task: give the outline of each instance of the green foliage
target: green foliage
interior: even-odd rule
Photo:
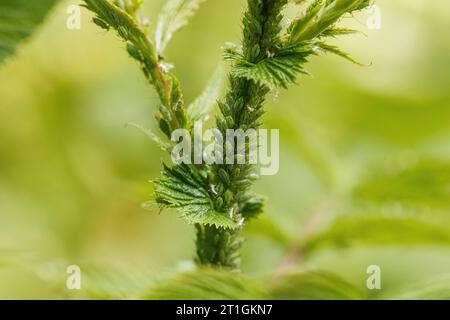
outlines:
[[[267,296],[259,284],[248,278],[240,274],[231,272],[224,270],[219,270],[206,268],[202,268],[192,272],[181,273],[171,280],[162,283],[152,288],[149,294],[143,297],[147,299],[172,300],[179,300],[183,299],[192,300],[225,300],[248,299],[262,299]]]
[[[386,298],[393,300],[450,300],[450,278],[447,274],[426,282],[417,284],[408,288],[405,288],[404,293],[399,294],[395,295],[387,295]]]
[[[272,218],[252,219],[263,212],[263,198],[250,192],[255,177],[250,165],[169,167],[156,186],[160,206],[174,208],[190,223],[195,223],[198,264],[231,269],[239,265],[239,249],[246,235],[258,235],[257,241],[251,237],[244,270],[260,271],[265,279],[280,262],[281,251],[298,250],[291,268],[300,270],[317,264],[329,266],[346,274],[353,272],[362,288],[366,264],[353,265],[355,259],[370,257],[370,263],[381,263],[384,289],[369,297],[397,299],[449,299],[449,276],[409,287],[395,294],[397,282],[408,281],[439,271],[444,273],[449,240],[449,175],[447,137],[448,96],[441,70],[448,53],[427,38],[427,49],[414,52],[400,63],[402,86],[390,85],[387,92],[377,85],[377,69],[369,87],[345,81],[326,65],[324,69],[330,77],[323,85],[305,86],[327,94],[314,99],[313,94],[305,93],[302,106],[315,105],[276,112],[269,126],[283,128],[283,140],[293,142],[284,158],[286,178],[269,180],[273,193]],[[191,272],[154,283],[155,277],[160,278],[160,264],[172,263],[174,253],[165,254],[166,247],[179,246],[184,235],[172,236],[171,241],[154,241],[161,225],[157,220],[150,232],[130,235],[145,219],[127,214],[137,209],[129,198],[129,175],[117,194],[117,180],[123,180],[122,170],[130,163],[117,163],[117,149],[105,151],[96,139],[89,139],[73,130],[73,123],[80,129],[83,122],[70,111],[70,96],[81,87],[72,83],[71,70],[79,67],[64,67],[52,58],[61,52],[56,48],[42,65],[46,73],[36,72],[32,55],[18,68],[7,68],[2,94],[3,139],[11,142],[2,146],[0,190],[2,219],[2,240],[32,244],[34,249],[45,247],[59,237],[68,243],[56,245],[57,255],[72,255],[103,258],[104,242],[115,251],[106,253],[108,262],[114,257],[135,262],[135,253],[127,247],[141,244],[152,248],[144,256],[146,273],[135,274],[125,265],[126,275],[82,265],[83,289],[80,293],[66,292],[61,278],[68,263],[59,264],[51,279],[42,276],[42,266],[33,271],[48,284],[53,282],[51,297],[75,298],[80,294],[96,299],[150,298],[224,298],[329,299],[361,299],[367,296],[339,277],[323,272],[306,272],[276,276],[269,281],[249,279],[223,269]],[[270,90],[291,85],[306,68],[307,57],[323,52],[335,53],[351,60],[346,53],[326,42],[329,38],[352,34],[354,30],[338,27],[338,21],[310,40],[294,40],[317,32],[325,26],[315,26],[333,3],[335,11],[349,1],[315,1],[317,8],[308,6],[314,1],[295,1],[306,9],[289,30],[276,33],[278,17],[263,1],[252,1],[244,19],[245,33],[242,44],[224,54],[232,63],[228,95],[220,100],[220,76],[213,77],[203,93],[186,110],[186,119],[176,111],[185,106],[181,87],[160,54],[148,24],[137,12],[142,1],[128,0],[92,1],[100,9],[93,22],[103,29],[116,32],[123,42],[129,55],[137,62],[158,92],[158,122],[164,135],[169,136],[175,127],[190,129],[192,121],[207,116],[218,98],[220,110],[218,122],[221,128],[259,128],[265,100]],[[1,275],[0,282],[7,280],[0,295],[14,295],[15,288],[10,289],[10,274],[21,268],[36,269],[27,262],[16,268],[23,255],[7,250],[0,252],[1,271],[14,268]],[[324,213],[332,215],[348,210],[359,214],[338,215],[328,227],[321,223],[310,226],[306,213],[319,202],[327,200],[337,201]],[[380,152],[383,159],[399,151],[400,146],[413,150],[411,155],[394,164],[370,166],[365,161]],[[171,143],[145,128],[131,123],[167,152]],[[17,126],[10,107],[13,101],[20,109],[20,118],[33,118],[32,126]],[[157,156],[151,154],[143,161],[137,156],[142,150],[139,145],[133,157],[123,152],[119,154],[144,164],[141,170],[147,170]],[[318,189],[310,177],[322,170],[331,176]],[[1,7],[7,1],[0,1],[2,27],[14,21]],[[21,280],[19,286],[44,291],[42,284]],[[101,138],[120,149],[126,145],[105,134]],[[281,56],[292,48],[306,51],[304,55]],[[421,30],[432,33],[434,24],[424,20]],[[419,74],[420,90],[414,90],[413,74]],[[331,135],[313,136],[316,126]],[[420,251],[413,264],[402,264],[412,254],[416,255]],[[18,228],[25,228],[26,237],[14,237]],[[47,93],[34,83],[57,88]],[[431,65],[421,63],[432,60],[437,69],[423,70]],[[279,107],[296,101],[283,97]],[[28,1],[27,5],[40,6],[45,1]],[[146,37],[144,46],[132,36],[136,31],[137,39]],[[141,234],[151,234],[150,241],[144,242]],[[19,224],[18,218],[30,221],[32,225]],[[89,248],[88,252],[76,248],[77,243]],[[334,266],[335,250],[342,249]],[[83,76],[83,87],[93,87]],[[16,74],[24,74],[26,81],[20,82]],[[295,222],[301,223],[302,231],[296,232]],[[308,171],[299,179],[296,170]],[[333,101],[329,109],[321,99]],[[226,222],[207,222],[218,217]],[[111,79],[107,71],[101,80]],[[260,236],[274,240],[267,244]],[[151,259],[158,259],[155,271]],[[18,93],[26,99],[11,98]],[[433,75],[424,82],[427,71]],[[417,158],[426,152],[430,158]],[[290,158],[294,152],[302,159]],[[85,246],[88,241],[95,242],[94,246]],[[42,264],[51,269],[46,258]],[[86,46],[97,47],[88,40]],[[91,233],[100,231],[99,238]],[[381,77],[384,86],[388,78]],[[101,74],[97,65],[93,70]]]
[[[397,168],[393,166],[387,170],[378,169],[357,187],[354,193],[356,198],[370,203],[387,204],[391,204],[396,203],[408,206],[450,209],[450,167],[448,163],[431,159],[421,159],[409,166]]]
[[[345,14],[364,8],[369,3],[364,0],[343,0],[315,1],[308,8],[306,14],[285,31],[283,27],[284,9],[289,0],[248,0],[248,7],[243,19],[243,38],[241,48],[226,49],[225,57],[233,63],[229,78],[229,88],[225,97],[218,102],[220,112],[216,117],[217,127],[224,137],[227,129],[258,129],[261,124],[260,118],[264,113],[263,106],[269,90],[279,87],[287,88],[289,84],[295,83],[298,74],[305,73],[307,58],[320,50],[337,54],[351,61],[351,58],[337,48],[326,44],[323,39],[351,33],[348,29],[337,28],[334,24]],[[178,165],[171,168],[165,165],[162,178],[154,181],[156,202],[164,207],[176,209],[186,222],[197,225],[197,263],[204,265],[212,265],[237,269],[239,265],[239,251],[242,241],[241,231],[246,222],[263,212],[263,198],[254,194],[250,190],[256,178],[256,166],[248,164]],[[87,8],[97,14],[94,21],[103,29],[114,29],[122,40],[126,42],[129,55],[140,63],[144,72],[158,92],[160,103],[156,118],[163,134],[170,139],[173,130],[182,128],[193,132],[192,122],[206,116],[220,96],[222,83],[222,70],[217,71],[201,96],[186,109],[180,84],[162,59],[163,52],[174,33],[186,25],[188,20],[200,6],[201,0],[169,0],[160,14],[155,35],[155,45],[147,35],[148,27],[138,15],[138,10],[142,3],[136,0],[121,1],[95,0],[86,0]],[[166,146],[154,134],[146,131],[147,135],[161,145]],[[234,159],[243,155],[234,150]]]
[[[234,228],[238,225],[229,217],[227,213],[216,211],[210,197],[207,187],[206,180],[198,173],[196,169],[189,165],[182,164],[171,168],[165,166],[163,173],[163,178],[154,181],[156,188],[155,192],[157,204],[158,203],[166,207],[178,209],[183,219],[190,224],[195,224],[208,225],[226,228]]]
[[[290,28],[289,41],[291,43],[298,43],[304,41],[309,41],[321,35],[325,31],[337,22],[346,14],[365,9],[370,5],[370,0],[314,0],[309,5],[304,15],[300,19],[293,21]]]
[[[285,276],[278,281],[275,286],[270,289],[269,294],[272,299],[289,300],[360,300],[365,298],[365,295],[359,290],[341,278],[331,273],[319,271],[315,271],[313,272],[307,272],[290,274]]]
[[[234,62],[233,74],[237,77],[244,78],[272,88],[280,87],[287,88],[289,84],[295,83],[298,74],[302,73],[305,74],[304,65],[307,61],[306,57],[312,53],[311,47],[302,45],[295,45],[280,49],[259,61],[255,63],[247,62],[242,53],[228,49],[225,54],[225,58]]]
[[[187,25],[189,17],[192,17],[199,8],[202,2],[207,0],[168,0],[160,14],[157,25],[157,28],[155,32],[155,42],[158,54],[163,55],[164,50],[172,38],[175,33]]]
[[[101,24],[102,29],[108,26],[115,29],[118,35],[121,39],[134,45],[136,50],[142,55],[142,59],[153,65],[157,63],[157,55],[152,43],[148,39],[144,30],[138,22],[123,8],[107,0],[85,0],[86,4],[86,8],[93,12],[97,15],[94,21],[97,24]]]
[[[133,123],[129,123],[128,122],[127,127],[131,127],[136,129],[142,132],[143,133],[151,140],[160,147],[162,151],[170,152],[171,146],[170,144],[164,141],[156,134],[149,129],[142,126],[138,124]]]
[[[362,66],[364,65],[351,58],[349,54],[343,51],[336,46],[327,44],[323,42],[317,42],[316,41],[315,46],[324,52],[334,54],[351,62],[357,65]]]
[[[188,114],[192,122],[199,120],[210,113],[212,109],[216,104],[221,94],[224,87],[225,70],[223,66],[219,65],[207,84],[201,95],[194,100],[187,108]]]
[[[316,236],[308,240],[304,245],[304,253],[309,254],[327,246],[331,246],[346,247],[358,245],[373,245],[377,246],[382,245],[404,246],[421,245],[450,245],[450,227],[447,219],[432,219],[424,217],[417,217],[406,215],[378,215],[365,213],[364,215],[345,215],[336,219],[328,229]]]
[[[235,48],[227,48],[225,52],[225,58],[233,62],[233,74],[237,77],[244,78],[272,88],[280,87],[287,88],[289,84],[295,84],[298,74],[307,74],[304,65],[308,62],[308,57],[321,51],[335,54],[356,64],[361,65],[337,47],[324,42],[325,39],[354,33],[354,30],[334,26],[345,14],[364,9],[370,4],[368,0],[334,0],[330,1],[314,0],[308,4],[305,12],[300,18],[293,21],[287,31],[277,39],[273,38],[272,45],[263,49],[257,44],[252,44],[245,50],[241,51]],[[281,30],[273,25],[272,35],[277,36]],[[250,30],[254,27],[249,26],[249,32],[257,32],[257,30]]]
[[[83,266],[82,290],[83,294],[91,299],[102,300],[136,299],[142,296],[153,286],[156,281],[154,275],[150,272],[147,271],[141,272],[130,270],[131,267],[125,272],[119,270],[93,266]],[[55,279],[53,280],[60,280],[54,275]]]
[[[258,219],[253,220],[246,226],[245,233],[248,235],[257,235],[271,240],[283,247],[287,247],[291,244],[292,240],[293,240],[291,236],[287,234],[284,230],[282,230],[280,226],[272,220],[266,216],[262,216]]]
[[[122,40],[126,42],[126,47],[129,55],[138,62],[139,62],[145,75],[155,87],[161,102],[160,111],[155,115],[161,130],[166,136],[170,137],[172,131],[176,129],[188,127],[189,125],[184,104],[183,95],[180,87],[177,78],[167,70],[167,66],[161,60],[154,45],[147,35],[146,23],[135,17],[142,1],[134,0],[129,0],[125,3],[121,2],[113,2],[106,0],[85,0],[86,7],[97,15],[93,21],[104,29],[113,28]]]
[[[219,266],[224,268],[235,269],[240,263],[240,257],[239,250],[243,242],[243,238],[240,232],[236,232],[235,229],[227,229],[214,226],[196,224],[196,248],[197,255],[196,260],[198,264],[206,266]]]
[[[42,22],[50,10],[58,0],[41,0],[37,1],[21,0],[0,0],[0,63],[15,52],[17,45],[25,39],[29,37]]]

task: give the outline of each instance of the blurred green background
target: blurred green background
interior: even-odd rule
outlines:
[[[194,231],[173,213],[142,209],[141,204],[151,198],[152,186],[148,181],[159,176],[164,154],[141,133],[123,126],[130,121],[154,128],[153,115],[157,102],[155,94],[113,34],[101,31],[90,23],[90,14],[83,10],[81,31],[66,29],[67,6],[78,1],[63,1],[55,9],[33,38],[20,48],[19,53],[0,68],[0,298],[70,298],[78,295],[65,289],[65,266],[72,264],[92,268],[158,276],[168,271],[185,267],[194,254]],[[313,77],[301,77],[299,86],[272,95],[267,106],[266,128],[280,128],[281,142],[280,171],[277,175],[262,177],[255,189],[268,197],[265,216],[249,225],[242,260],[243,273],[256,278],[268,278],[281,263],[287,248],[292,242],[305,236],[313,215],[324,217],[341,215],[364,216],[378,215],[419,218],[450,228],[450,129],[450,43],[447,35],[450,4],[445,0],[378,0],[382,16],[382,29],[370,31],[365,24],[368,14],[345,20],[344,24],[354,26],[365,33],[334,41],[358,60],[371,66],[360,68],[333,56],[315,57],[308,66]],[[384,228],[368,230],[373,241],[360,240],[344,246],[346,232],[355,232],[344,226],[342,239],[323,246],[300,261],[299,269],[318,268],[334,272],[361,288],[365,287],[367,265],[381,266],[383,293],[388,293],[450,272],[450,243],[443,232],[436,241],[416,241],[414,233],[397,246],[390,244]],[[186,29],[176,36],[168,49],[167,59],[177,65],[175,70],[184,88],[187,101],[192,101],[199,93],[221,59],[221,48],[226,41],[239,41],[241,16],[246,3],[242,0],[208,0]],[[154,22],[164,1],[148,0],[144,12]],[[51,272],[57,275],[54,283],[47,278]]]

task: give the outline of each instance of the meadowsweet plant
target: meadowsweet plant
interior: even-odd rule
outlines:
[[[180,129],[195,137],[195,124],[211,112],[211,107],[215,105],[218,110],[215,121],[217,131],[226,137],[228,130],[240,131],[256,130],[260,128],[266,98],[272,90],[286,89],[295,84],[299,75],[307,73],[305,65],[310,57],[322,53],[332,53],[354,62],[350,56],[337,47],[326,43],[329,38],[351,34],[354,30],[338,27],[340,20],[345,16],[367,8],[370,4],[370,0],[247,0],[247,6],[242,21],[241,44],[225,46],[224,57],[230,64],[227,94],[222,98],[216,99],[220,89],[220,72],[216,72],[203,94],[189,105],[185,102],[181,85],[172,71],[172,66],[166,62],[165,49],[175,33],[182,28],[205,0],[168,0],[163,9],[155,26],[150,26],[149,22],[139,12],[144,0],[84,0],[86,8],[94,13],[93,22],[102,29],[115,31],[124,44],[129,55],[137,62],[150,84],[154,87],[159,98],[159,107],[154,116],[163,137],[146,130],[147,134],[167,152],[171,152],[174,145],[173,133]],[[242,231],[248,221],[258,216],[263,210],[263,197],[253,193],[251,189],[253,183],[258,177],[257,165],[249,161],[240,161],[249,158],[250,142],[245,142],[243,149],[234,144],[235,138],[219,142],[223,150],[231,150],[231,157],[237,161],[222,163],[198,163],[194,161],[164,164],[162,177],[154,181],[155,189],[154,199],[162,207],[175,209],[187,223],[194,225],[196,230],[196,260],[198,264],[234,269],[238,269],[240,258],[239,252],[243,240]],[[286,27],[285,10],[289,3],[295,6],[299,14]]]

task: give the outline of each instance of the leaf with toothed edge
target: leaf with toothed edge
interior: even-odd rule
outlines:
[[[287,88],[288,85],[296,83],[296,79],[299,74],[308,74],[303,67],[307,61],[307,57],[313,53],[308,45],[294,45],[283,48],[256,63],[252,63],[245,60],[241,53],[231,48],[226,49],[224,55],[225,59],[233,62],[233,75],[248,79],[272,87],[280,87]]]
[[[229,217],[227,213],[216,211],[213,206],[212,200],[209,195],[204,178],[198,173],[196,169],[186,164],[181,164],[174,167],[170,168],[164,164],[163,178],[153,181],[156,187],[155,190],[156,202],[164,207],[176,209],[187,223],[192,224],[213,225],[217,227],[228,228],[232,229],[238,227],[237,223]]]

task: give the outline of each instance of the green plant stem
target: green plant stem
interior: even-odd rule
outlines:
[[[187,222],[196,224],[197,263],[238,270],[240,259],[239,253],[242,241],[242,229],[247,221],[262,212],[263,199],[255,195],[250,190],[257,175],[255,165],[249,164],[250,141],[246,142],[245,153],[238,149],[237,141],[227,141],[228,130],[249,134],[249,130],[257,130],[261,124],[260,118],[264,113],[263,106],[267,95],[273,87],[287,88],[288,84],[293,84],[298,74],[305,73],[304,66],[308,57],[320,51],[336,54],[348,60],[354,61],[337,47],[325,43],[324,38],[347,34],[353,30],[335,28],[334,24],[345,14],[361,10],[369,5],[370,0],[316,0],[309,3],[306,14],[293,22],[284,35],[280,36],[282,29],[282,11],[289,0],[247,0],[247,8],[243,21],[243,38],[240,48],[227,48],[225,58],[233,62],[229,80],[229,89],[225,97],[218,103],[220,111],[216,118],[217,128],[225,138],[223,148],[226,152],[226,164],[197,165],[185,164],[164,167],[163,177],[155,181],[155,201],[163,207],[176,209]],[[186,129],[195,136],[193,123],[197,117],[189,108],[185,108],[184,99],[180,85],[160,56],[165,43],[173,33],[186,23],[187,17],[191,16],[202,0],[170,0],[163,11],[156,35],[166,34],[165,40],[155,35],[156,47],[148,36],[145,22],[139,18],[138,12],[143,0],[84,0],[87,8],[96,14],[92,21],[105,30],[114,29],[125,43],[130,56],[138,62],[148,80],[156,89],[160,102],[159,109],[156,115],[160,130],[170,139],[175,129]],[[229,144],[235,144],[229,155]],[[175,24],[170,28],[166,25],[171,23]]]
[[[242,225],[249,217],[244,214],[243,209],[251,197],[248,192],[255,177],[253,164],[234,164],[218,164],[213,167],[213,177],[211,182],[219,191],[215,198],[216,210],[227,212],[240,226],[234,229],[226,229],[213,226],[203,226],[197,225],[197,254],[199,263],[235,269],[239,268],[239,252],[242,241]],[[245,59],[254,64],[267,57],[280,42],[279,35],[281,28],[282,10],[288,0],[248,0],[248,6],[243,23],[243,39],[242,48]],[[257,129],[260,125],[259,120],[263,113],[262,109],[266,96],[270,90],[268,87],[247,79],[236,77],[232,73],[229,78],[230,88],[224,100],[220,104],[221,113],[217,118],[217,126],[224,137],[228,129],[241,129],[245,131],[249,129]],[[233,150],[236,158],[238,150]]]
[[[157,112],[156,118],[163,132],[170,138],[170,134],[173,130],[181,128],[188,128],[189,125],[184,107],[183,95],[176,79],[170,72],[166,71],[153,43],[148,36],[143,25],[136,17],[139,6],[133,7],[134,6],[121,8],[116,2],[113,3],[106,0],[84,0],[87,8],[96,14],[94,21],[104,28],[114,28],[120,38],[126,42],[128,52],[132,58],[138,61],[141,65],[144,73],[156,90],[161,103],[161,107],[168,112]],[[165,118],[164,113],[168,114]]]

